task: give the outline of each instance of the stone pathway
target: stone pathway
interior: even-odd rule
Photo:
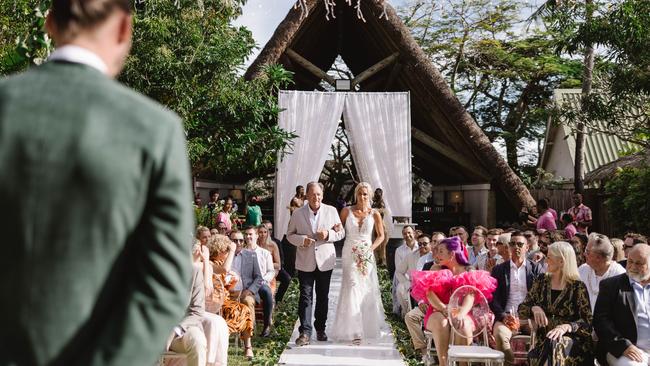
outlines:
[[[331,341],[321,342],[315,340],[315,330],[310,345],[301,347],[295,346],[295,340],[299,335],[298,331],[299,321],[297,321],[287,348],[280,357],[278,364],[296,366],[324,366],[328,365],[345,366],[361,366],[365,365],[380,366],[405,366],[399,351],[395,347],[393,337],[390,332],[382,333],[382,337],[378,340],[364,342],[358,346],[347,343],[339,343]],[[341,267],[341,259],[337,258],[337,263],[332,275],[330,289],[327,327],[329,328],[333,321],[341,285],[342,272]],[[381,328],[390,329],[385,323]]]

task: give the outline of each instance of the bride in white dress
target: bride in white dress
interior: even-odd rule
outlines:
[[[378,339],[381,335],[381,325],[385,324],[384,311],[379,288],[376,264],[373,252],[382,242],[384,238],[383,225],[374,225],[382,220],[379,211],[370,208],[370,196],[372,189],[368,183],[360,182],[355,189],[355,205],[342,209],[341,220],[344,224],[346,236],[342,252],[342,278],[340,294],[331,333],[333,339],[340,341],[351,341],[355,344],[360,344],[362,339]],[[372,239],[373,229],[376,235],[373,243]]]

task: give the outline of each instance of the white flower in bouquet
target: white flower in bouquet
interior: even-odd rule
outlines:
[[[370,243],[364,240],[355,240],[352,245],[352,253],[354,261],[355,267],[360,274],[364,276],[368,274],[370,266],[372,262],[372,253]]]

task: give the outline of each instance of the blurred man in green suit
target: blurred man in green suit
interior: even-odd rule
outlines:
[[[190,258],[192,223],[190,173],[181,122],[174,114],[113,80],[120,71],[130,48],[132,33],[131,0],[54,0],[46,24],[58,48],[47,62],[24,73],[0,81],[0,360],[0,365],[152,365],[165,346],[167,336],[185,313],[191,278]]]

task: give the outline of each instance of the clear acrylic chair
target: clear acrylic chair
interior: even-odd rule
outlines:
[[[493,349],[488,346],[488,332],[493,318],[486,298],[476,287],[466,285],[460,287],[454,291],[447,306],[448,318],[451,325],[451,333],[448,354],[448,365],[455,366],[460,362],[475,363],[482,363],[488,365],[504,365],[504,356],[503,352]],[[468,337],[460,333],[452,323],[452,314],[457,314],[466,302],[471,308],[468,314],[475,321],[475,328],[473,333]],[[474,339],[483,340],[483,345],[479,345],[474,342],[471,346],[454,345],[455,337],[476,340]]]

